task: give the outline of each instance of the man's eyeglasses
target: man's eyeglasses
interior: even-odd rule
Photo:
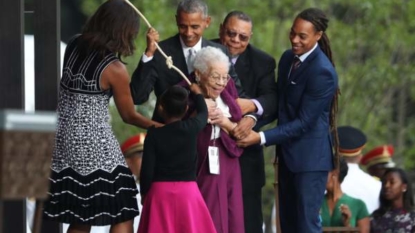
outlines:
[[[217,83],[221,82],[223,83],[227,83],[230,79],[231,78],[228,73],[226,76],[221,76],[221,75],[217,73],[213,73],[209,75],[210,80],[212,80],[216,82]]]
[[[241,34],[234,31],[233,31],[226,29],[225,32],[227,36],[231,38],[235,38],[237,35],[239,38],[239,40],[245,42],[249,40],[250,38],[250,36],[248,35]]]

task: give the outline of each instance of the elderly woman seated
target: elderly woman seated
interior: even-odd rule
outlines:
[[[242,116],[241,110],[236,101],[238,94],[233,81],[228,74],[230,65],[229,58],[219,49],[212,47],[204,47],[196,55],[194,61],[194,72],[190,80],[199,84],[205,97],[209,111],[209,119],[204,129],[198,136],[198,167],[197,182],[209,210],[218,233],[231,233],[235,232],[244,233],[242,193],[241,175],[239,162],[239,158],[243,150],[236,145],[236,142],[230,133]],[[189,114],[193,110],[189,108]]]

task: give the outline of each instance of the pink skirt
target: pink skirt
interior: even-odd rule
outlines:
[[[195,181],[191,181],[187,182],[153,182],[147,195],[146,195],[139,226],[138,233],[217,233],[212,220],[212,219]]]

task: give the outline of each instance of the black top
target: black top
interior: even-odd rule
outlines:
[[[143,159],[140,177],[140,186],[142,194],[146,194],[149,190],[152,182],[157,181],[196,181],[197,148],[196,150],[197,141],[197,134],[204,128],[207,123],[207,118],[208,114],[206,105],[202,95],[196,95],[196,107],[197,115],[188,119],[174,122],[159,128],[152,127],[148,130],[144,145]]]
[[[62,77],[60,81],[60,87],[71,92],[81,93],[91,95],[97,94],[100,95],[106,91],[101,89],[100,82],[101,77],[104,70],[111,63],[119,60],[114,53],[107,51],[100,53],[94,50],[88,51],[88,45],[86,41],[82,40],[81,35],[75,35],[69,42],[65,52],[63,68],[62,73]]]

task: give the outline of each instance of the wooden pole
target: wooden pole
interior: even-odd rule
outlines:
[[[35,67],[35,110],[56,111],[56,108],[58,100],[58,92],[61,68],[60,39],[60,27],[61,23],[60,6],[60,0],[36,0],[34,3],[34,31]],[[56,233],[62,232],[60,223],[55,221],[42,221],[42,210],[44,198],[36,199],[36,206],[34,218],[33,233],[47,232]]]
[[[2,54],[0,58],[0,109],[24,109],[24,0],[13,0],[11,1],[0,1],[0,7],[2,11],[0,15],[0,50]],[[4,178],[3,173],[8,165],[3,149],[8,143],[4,143],[3,133],[0,138],[0,229],[0,233],[26,233],[25,203],[22,199],[10,197],[4,197],[4,186],[7,181]],[[21,176],[18,172],[15,176]]]
[[[274,162],[274,183],[275,201],[275,220],[277,233],[281,233],[280,219],[279,200],[279,191],[278,172],[278,158],[276,155]]]

